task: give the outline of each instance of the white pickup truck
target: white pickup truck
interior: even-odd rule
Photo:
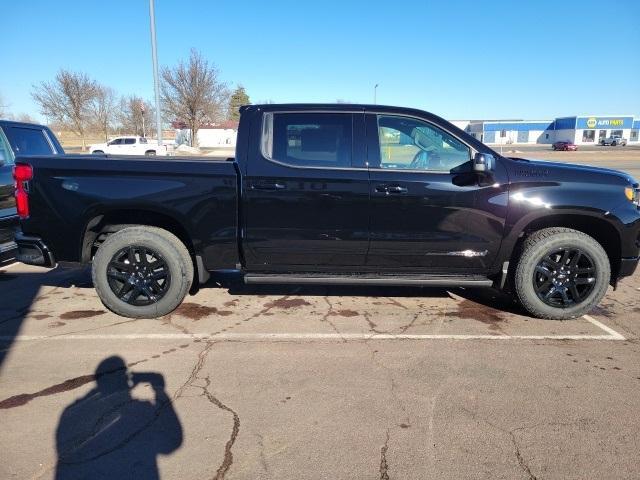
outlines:
[[[620,136],[616,135],[612,135],[612,136],[606,138],[602,138],[599,143],[603,146],[608,145],[615,146],[619,145],[626,146],[627,142],[627,139],[623,138]]]
[[[150,140],[144,137],[132,136],[125,136],[115,138],[106,143],[90,145],[89,149],[90,153],[95,154],[130,155],[167,156],[167,149],[166,145],[159,146],[156,140]]]

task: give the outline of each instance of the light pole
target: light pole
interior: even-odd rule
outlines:
[[[155,19],[155,13],[154,0],[149,0],[150,20],[151,41],[153,70],[154,80],[155,99],[158,146],[162,146],[162,128],[161,119],[160,96],[157,53]]]
[[[374,89],[374,105],[377,104],[377,89],[379,85],[380,84],[375,84]]]

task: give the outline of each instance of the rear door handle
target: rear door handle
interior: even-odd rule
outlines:
[[[404,194],[408,193],[408,189],[399,185],[377,185],[375,188],[376,192],[390,194]]]
[[[286,189],[286,185],[279,183],[261,183],[257,184],[254,184],[250,187],[255,190],[281,190]]]

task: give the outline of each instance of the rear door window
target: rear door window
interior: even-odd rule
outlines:
[[[42,129],[17,126],[6,126],[4,130],[11,146],[16,155],[47,155],[56,154],[50,142],[45,135]]]
[[[135,139],[131,138],[125,138],[124,140],[124,144],[129,145],[134,144],[136,143]]]
[[[267,113],[264,117],[262,149],[263,154],[266,158],[290,165],[301,167],[317,167],[340,168],[351,167],[353,140],[353,115],[345,113]]]

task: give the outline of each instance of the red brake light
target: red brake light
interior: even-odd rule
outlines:
[[[13,175],[15,182],[15,196],[17,213],[21,219],[25,219],[29,217],[30,212],[28,198],[28,193],[24,183],[30,181],[33,177],[33,170],[31,166],[27,164],[16,164],[13,171]]]
[[[28,198],[27,192],[23,189],[17,189],[15,193],[16,205],[17,213],[21,219],[25,219],[29,217],[30,213]]]
[[[33,170],[31,166],[27,164],[16,164],[13,171],[13,177],[16,182],[22,182],[31,180],[33,177]]]

